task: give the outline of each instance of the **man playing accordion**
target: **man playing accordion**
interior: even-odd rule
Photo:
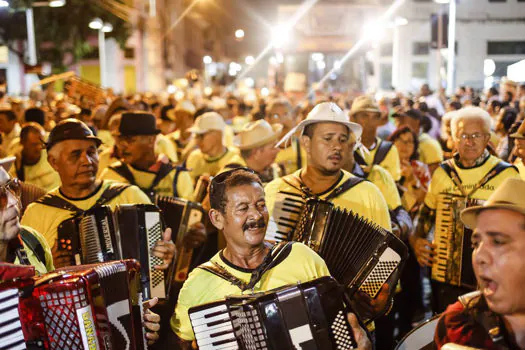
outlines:
[[[441,312],[459,296],[473,289],[475,284],[470,257],[470,234],[459,219],[459,212],[465,207],[475,205],[485,200],[508,178],[519,176],[517,170],[512,166],[489,154],[487,147],[489,141],[491,120],[488,112],[476,107],[467,107],[457,112],[451,122],[452,134],[457,152],[452,159],[442,162],[433,175],[429,190],[426,196],[415,234],[409,239],[420,265],[432,267],[433,312]],[[432,232],[434,226],[434,244],[428,234]]]
[[[191,272],[180,293],[177,306],[171,320],[172,329],[179,338],[183,348],[190,349],[195,338],[188,312],[191,307],[222,299],[229,295],[240,295],[245,291],[262,292],[285,285],[309,281],[329,274],[326,264],[318,255],[301,243],[272,245],[264,241],[266,229],[269,217],[261,181],[255,173],[245,168],[237,168],[220,174],[213,179],[209,188],[211,209],[209,215],[214,226],[223,232],[226,240],[226,247],[205,263]],[[349,320],[360,349],[370,349],[370,343],[364,332],[359,326],[354,315],[349,314]]]

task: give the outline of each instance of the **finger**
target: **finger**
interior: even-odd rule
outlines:
[[[148,331],[157,332],[160,330],[160,325],[159,323],[151,322],[144,322],[144,326]]]
[[[161,322],[160,321],[160,315],[157,314],[148,310],[148,313],[145,313],[144,316],[144,320],[148,322],[157,323]]]
[[[145,311],[148,310],[153,307],[157,304],[159,300],[158,297],[154,297],[154,298],[148,300],[144,302],[143,303],[143,307]]]
[[[164,241],[166,242],[171,241],[172,233],[172,232],[171,228],[166,228],[166,229],[163,234],[162,236],[163,240]]]
[[[166,264],[158,265],[154,266],[154,269],[157,270],[167,270],[169,266],[169,263],[164,263]]]

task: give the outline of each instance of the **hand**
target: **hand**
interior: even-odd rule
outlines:
[[[199,221],[191,226],[183,237],[183,241],[184,247],[188,249],[192,249],[200,247],[207,240],[207,236],[204,224]]]
[[[58,247],[58,238],[52,248],[53,263],[55,268],[56,269],[64,267],[71,266],[72,260],[72,252],[67,252],[63,250],[59,250]]]
[[[353,300],[354,307],[359,314],[364,318],[371,319],[373,318],[386,309],[389,299],[389,286],[386,282],[381,288],[377,296],[373,299],[367,294],[358,290],[354,295]]]
[[[155,246],[152,251],[152,254],[157,257],[163,259],[164,264],[153,267],[156,269],[159,270],[166,270],[169,266],[173,260],[176,253],[176,248],[174,244],[171,239],[171,229],[167,228],[164,232],[162,236],[163,240],[157,242]]]
[[[372,344],[363,328],[360,325],[355,314],[351,313],[348,313],[347,316],[348,321],[352,329],[359,350],[372,350]]]
[[[158,303],[158,298],[156,297],[144,303],[144,314],[143,316],[144,326],[147,332],[146,334],[147,344],[150,345],[154,344],[158,340],[159,336],[158,332],[160,329],[160,316],[150,310],[153,307]]]
[[[410,241],[418,262],[422,267],[426,266],[431,267],[435,260],[434,257],[436,246],[425,239],[420,237],[415,237]]]
[[[18,235],[20,231],[20,225],[19,221],[20,213],[18,205],[11,205],[4,209],[0,214],[2,225],[0,235],[0,240],[5,241],[10,241]]]
[[[400,162],[401,168],[401,175],[407,180],[411,179],[413,175],[413,169],[409,161],[405,160],[403,160]]]

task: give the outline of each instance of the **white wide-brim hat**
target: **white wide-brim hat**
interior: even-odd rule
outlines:
[[[247,123],[234,139],[234,145],[241,150],[247,150],[262,146],[276,141],[280,137],[283,127],[281,124],[273,124],[271,125],[263,119],[258,121]]]
[[[348,117],[338,105],[332,102],[323,102],[316,105],[310,112],[304,120],[291,130],[277,143],[276,147],[277,147],[291,139],[294,134],[302,135],[306,126],[317,123],[332,122],[342,124],[348,127],[351,132],[355,135],[356,140],[359,140],[362,134],[362,127],[356,123],[350,122]]]

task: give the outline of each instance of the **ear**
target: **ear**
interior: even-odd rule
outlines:
[[[223,230],[224,226],[224,221],[225,219],[222,213],[219,211],[215,209],[210,209],[209,214],[210,221],[212,222],[213,226],[217,228],[219,230]]]
[[[55,171],[58,172],[58,168],[57,159],[49,153],[48,152],[47,158],[48,162]]]
[[[305,135],[301,136],[302,143],[307,154],[309,154],[311,151],[311,141],[310,137],[309,137]]]

